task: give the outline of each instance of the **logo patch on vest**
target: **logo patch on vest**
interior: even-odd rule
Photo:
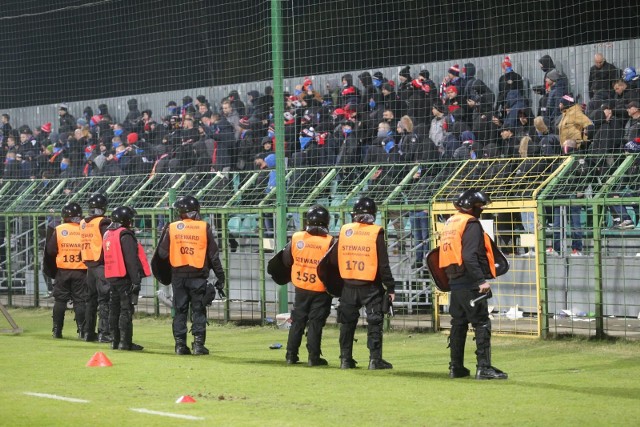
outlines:
[[[345,233],[345,237],[351,237],[353,234],[353,230],[351,229],[347,229]]]
[[[177,229],[179,230],[183,230],[185,228],[185,224],[181,222],[182,223],[178,223],[177,225]]]
[[[305,245],[304,241],[298,241],[296,244],[297,249],[302,250],[305,246]]]
[[[69,234],[67,230],[62,230],[61,235],[63,236],[67,236]]]
[[[83,222],[81,225],[81,229],[85,229],[86,227],[86,223]]]

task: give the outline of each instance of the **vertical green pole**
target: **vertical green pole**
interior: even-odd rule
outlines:
[[[171,222],[174,220],[174,211],[173,207],[175,203],[177,198],[176,195],[176,189],[174,188],[170,188],[169,191],[169,216],[165,222],[166,225],[166,221]],[[171,309],[171,317],[174,318],[175,316],[175,311],[173,307]]]
[[[537,205],[536,226],[537,245],[536,247],[538,264],[537,271],[537,275],[539,286],[539,297],[538,297],[540,309],[540,330],[538,331],[542,338],[547,338],[549,334],[549,309],[547,271],[545,260],[546,239],[545,236],[545,214],[544,205],[538,201]]]
[[[151,234],[151,238],[154,243],[155,247],[157,247],[159,243],[158,239],[159,237],[157,231],[157,215],[155,212],[151,214],[151,228],[152,226]],[[153,280],[154,288],[154,293],[153,291],[154,299],[154,312],[155,316],[159,316],[160,313],[159,308],[159,303],[157,295],[159,288],[159,284],[158,280],[154,278]]]
[[[602,240],[601,225],[603,222],[602,218],[604,210],[604,206],[600,203],[592,204],[593,214],[593,233],[594,255],[595,311],[595,316],[596,338],[605,338],[604,325],[603,296],[603,288],[602,284],[603,280],[602,253]]]
[[[40,286],[39,279],[40,264],[39,260],[38,233],[38,217],[33,215],[32,220],[33,226],[32,230],[33,234],[33,238],[32,242],[33,248],[33,253],[34,289],[34,306],[37,307],[39,306],[39,290]]]
[[[284,125],[283,116],[284,112],[283,99],[283,74],[281,12],[281,0],[271,0],[271,7],[272,55],[274,100],[274,109],[276,140],[276,210],[275,217],[276,241],[277,249],[283,248],[286,243],[286,214],[287,210],[286,201],[284,145]],[[278,292],[278,306],[280,314],[288,311],[288,286],[280,286]]]
[[[12,292],[13,294],[12,285],[12,273],[11,250],[11,245],[10,222],[10,218],[7,216],[5,216],[5,240],[6,270],[6,274],[8,289],[8,305],[11,306],[12,304]]]

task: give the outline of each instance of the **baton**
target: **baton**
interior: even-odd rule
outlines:
[[[484,299],[490,298],[492,295],[491,291],[488,292],[474,299],[470,300],[469,305],[474,308],[476,303],[481,301]]]

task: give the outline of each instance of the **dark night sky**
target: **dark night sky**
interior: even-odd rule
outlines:
[[[270,79],[270,1],[215,0],[97,0],[93,2],[74,0],[3,0],[0,10],[0,107],[4,108],[161,91]],[[374,68],[522,51],[547,49],[638,37],[639,6],[628,0],[593,1],[557,0],[453,0],[444,2],[372,0],[366,2],[350,0],[293,0],[282,2],[285,76],[321,74],[353,69]]]

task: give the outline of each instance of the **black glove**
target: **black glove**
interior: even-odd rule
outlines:
[[[218,293],[218,296],[222,299],[226,297],[226,294],[224,290],[225,286],[223,281],[218,280],[214,285]]]
[[[139,294],[139,293],[141,289],[141,284],[139,283],[135,284],[132,284],[130,288],[130,293],[133,294]]]

